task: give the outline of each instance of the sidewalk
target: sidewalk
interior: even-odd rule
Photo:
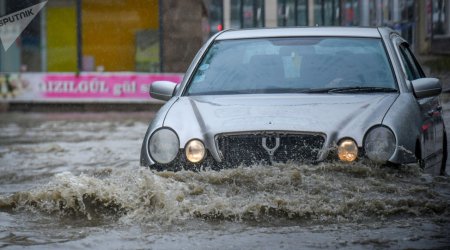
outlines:
[[[136,103],[132,104],[126,103],[0,103],[0,112],[67,112],[103,112],[116,111],[120,112],[139,111],[144,111],[155,112],[159,110],[162,104]]]

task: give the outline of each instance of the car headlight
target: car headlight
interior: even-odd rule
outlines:
[[[372,128],[366,135],[364,143],[364,147],[366,155],[368,158],[375,162],[381,163],[385,163],[392,156],[395,151],[396,147],[396,141],[395,136],[391,130],[386,127],[382,126],[377,126],[379,127]]]
[[[341,161],[350,162],[351,162],[356,160],[358,155],[358,148],[356,144],[353,140],[349,139],[344,139],[339,142],[338,149],[338,156]]]
[[[152,159],[161,164],[165,164],[169,163],[175,159],[179,151],[179,140],[177,136],[173,130],[166,128],[162,128],[153,133],[149,141],[149,152]]]
[[[188,143],[185,148],[185,154],[188,161],[192,163],[197,163],[203,160],[206,154],[206,150],[204,144],[199,140],[194,139],[189,142]]]

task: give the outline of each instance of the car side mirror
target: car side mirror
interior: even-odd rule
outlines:
[[[414,93],[417,98],[423,98],[435,96],[439,95],[442,91],[442,87],[440,82],[439,79],[435,78],[419,78],[421,79],[412,80],[411,83]]]
[[[170,99],[173,95],[176,88],[178,84],[170,81],[155,81],[150,85],[150,89],[149,93],[151,97],[160,100],[166,101]]]

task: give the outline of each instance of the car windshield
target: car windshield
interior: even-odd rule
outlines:
[[[265,93],[313,93],[328,92],[332,93],[357,92],[383,92],[396,91],[396,84],[381,39],[369,38],[318,37],[308,38],[265,38],[216,41],[209,49],[197,68],[185,93],[191,95],[238,94]]]

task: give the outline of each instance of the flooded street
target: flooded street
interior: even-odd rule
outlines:
[[[450,177],[431,177],[413,165],[396,169],[358,164],[323,163],[314,165],[281,164],[273,166],[257,166],[217,171],[188,172],[155,172],[139,167],[139,156],[142,139],[153,113],[2,113],[0,120],[0,248],[15,249],[24,247],[40,249],[140,249],[144,248],[159,249],[330,249],[340,248],[450,249]],[[450,106],[447,102],[444,109],[447,128],[450,123]]]

